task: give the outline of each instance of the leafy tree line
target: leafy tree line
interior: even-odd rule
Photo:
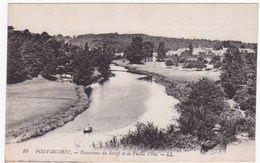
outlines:
[[[169,48],[169,50],[176,50],[180,48],[187,48],[191,42],[193,44],[194,48],[202,47],[209,48],[214,48],[215,45],[218,44],[226,46],[230,43],[234,44],[238,47],[243,46],[246,48],[252,48],[254,44],[252,43],[243,43],[240,41],[227,41],[229,40],[223,41],[216,40],[198,39],[173,38],[155,36],[151,36],[143,34],[125,34],[111,33],[107,33],[105,34],[88,34],[76,36],[72,37],[59,35],[55,36],[57,39],[61,40],[65,40],[74,45],[80,46],[84,47],[85,42],[89,42],[90,47],[96,47],[100,46],[105,42],[110,42],[115,49],[120,53],[120,52],[124,52],[131,44],[132,39],[136,37],[142,37],[143,41],[149,41],[154,43],[156,49],[158,49],[159,45],[160,42],[164,42],[165,46]]]
[[[139,37],[134,37],[130,46],[126,49],[124,53],[126,58],[133,64],[139,64],[143,62],[141,61],[152,61],[153,57],[154,48],[154,44],[150,41],[145,41],[144,43],[142,38],[138,36]],[[167,51],[165,47],[163,42],[160,42],[157,51],[157,60],[159,61],[163,60],[166,56],[166,53]]]
[[[69,74],[73,76],[73,82],[77,84],[84,85],[88,85],[94,81],[93,74],[98,71],[103,78],[108,78],[110,73],[109,68],[111,62],[114,55],[114,50],[104,44],[103,48],[95,48],[89,49],[88,43],[84,48],[66,43],[62,41],[57,40],[46,32],[40,34],[36,33],[32,33],[28,30],[18,31],[13,29],[10,25],[8,28],[8,46],[7,69],[7,83],[9,84],[21,82],[32,77],[36,77],[40,74],[45,78],[51,80],[56,80],[55,75],[60,74]]]

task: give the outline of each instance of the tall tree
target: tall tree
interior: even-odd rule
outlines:
[[[143,41],[141,37],[136,37],[132,39],[132,43],[131,44],[127,49],[125,52],[125,54],[127,58],[130,62],[130,63],[135,64],[133,63],[140,64],[141,62],[143,57],[142,52]]]
[[[166,57],[166,53],[167,51],[165,47],[164,42],[160,42],[159,45],[158,49],[157,50],[157,61],[161,61]]]
[[[112,48],[107,45],[107,43],[105,43],[104,42],[102,50],[101,48],[99,48],[94,50],[93,53],[95,53],[95,56],[97,56],[95,61],[96,63],[97,69],[106,80],[109,77],[110,73],[110,66],[112,59],[113,55],[114,57],[114,52]]]
[[[147,41],[143,43],[142,52],[145,62],[150,61],[152,61],[153,53],[154,44],[150,41]]]
[[[190,43],[188,47],[189,49],[189,54],[192,55],[193,55],[193,46],[191,42]]]
[[[77,52],[74,57],[73,68],[73,82],[79,85],[83,85],[84,86],[88,85],[92,83],[92,77],[94,70],[93,64],[90,58],[88,53],[82,49],[81,48],[77,48],[76,52]]]
[[[12,29],[11,31],[8,31],[8,39],[7,58],[7,83],[10,84],[11,84],[23,81],[26,79],[26,74],[24,70],[24,64],[21,55],[18,50],[21,45],[20,38],[16,35],[18,35],[17,33],[13,33]]]
[[[243,70],[243,60],[241,54],[238,49],[234,46],[231,46],[224,55],[222,63],[222,70],[220,78],[226,94],[227,94],[230,99],[234,97],[239,86],[246,83],[246,71]]]

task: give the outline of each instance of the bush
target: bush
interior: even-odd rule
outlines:
[[[179,151],[181,150],[188,151],[196,149],[199,147],[200,143],[196,137],[192,135],[188,134],[183,134],[179,132],[175,132],[168,135],[170,136],[167,137],[168,143],[166,144],[170,144],[167,147],[167,149],[173,149]]]
[[[181,57],[179,60],[179,63],[185,63],[186,62],[186,58],[185,57]]]
[[[120,143],[124,146],[136,146],[142,148],[155,149],[164,148],[165,134],[155,126],[151,123],[148,122],[148,124],[140,123],[138,122],[136,125],[136,129],[135,131],[131,131],[120,140]]]
[[[179,106],[181,114],[179,119],[180,129],[182,133],[187,133],[198,136],[199,140],[207,138],[213,126],[220,121],[219,116],[222,111],[224,107],[224,94],[223,90],[219,84],[217,84],[213,81],[206,78],[203,78],[196,83],[192,86],[190,94],[186,100],[182,102]]]
[[[123,136],[120,141],[115,140],[115,138],[106,143],[108,148],[109,147],[117,147],[121,146],[126,147],[137,147],[143,149],[161,149],[186,150],[190,150],[194,149],[198,147],[198,143],[197,138],[191,135],[186,135],[179,132],[181,131],[175,131],[174,126],[170,126],[166,129],[159,129],[151,123],[148,122],[147,124],[137,122],[136,126],[136,130],[134,131],[129,131],[129,133]]]
[[[190,69],[192,68],[196,68],[197,66],[197,62],[195,61],[186,61],[184,66],[182,67]]]
[[[255,114],[256,108],[255,109],[256,103],[256,96],[254,91],[251,95],[250,90],[247,86],[243,86],[245,87],[241,87],[237,92],[234,98],[234,100],[238,102],[239,105],[241,110],[246,110],[250,111],[251,114]]]
[[[216,61],[218,62],[213,63],[213,67],[216,68],[220,68],[222,64],[221,65],[221,61]]]
[[[203,62],[203,64],[207,64],[208,62],[208,60],[204,59]]]
[[[165,62],[166,66],[173,66],[174,64],[175,63],[171,60],[168,60]]]

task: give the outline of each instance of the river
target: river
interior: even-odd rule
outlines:
[[[91,103],[88,109],[79,115],[72,121],[43,135],[20,143],[7,145],[7,149],[17,150],[21,150],[25,148],[48,148],[76,149],[90,147],[95,142],[104,142],[112,138],[113,135],[117,136],[120,135],[125,134],[130,130],[134,130],[136,122],[152,122],[157,126],[164,128],[171,124],[177,123],[176,120],[179,116],[174,106],[180,101],[166,94],[164,86],[156,83],[148,79],[147,81],[145,75],[134,74],[129,72],[123,67],[111,65],[111,68],[115,76],[110,78],[109,80],[101,84],[98,83],[91,85],[92,89],[91,97]],[[88,123],[94,128],[93,133],[84,135],[82,130]]]

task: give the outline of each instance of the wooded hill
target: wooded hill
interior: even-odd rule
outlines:
[[[198,39],[194,39],[174,38],[155,36],[151,36],[144,34],[125,34],[111,33],[107,33],[105,34],[87,34],[70,37],[71,36],[63,36],[59,34],[60,35],[53,36],[58,40],[62,40],[71,44],[76,45],[83,47],[84,47],[85,42],[88,42],[90,48],[95,47],[102,47],[102,46],[105,42],[109,45],[113,47],[118,51],[116,52],[121,52],[125,51],[127,47],[131,44],[132,38],[140,36],[143,40],[144,41],[150,41],[154,43],[155,49],[157,49],[159,45],[160,42],[164,42],[165,46],[169,50],[176,50],[180,48],[188,48],[188,47],[191,42],[194,48],[201,47],[210,48],[214,48],[215,45],[223,43],[224,44],[228,42],[230,42],[238,47],[248,48],[253,49],[254,45],[254,43],[244,43],[240,41],[224,41],[216,40]]]

